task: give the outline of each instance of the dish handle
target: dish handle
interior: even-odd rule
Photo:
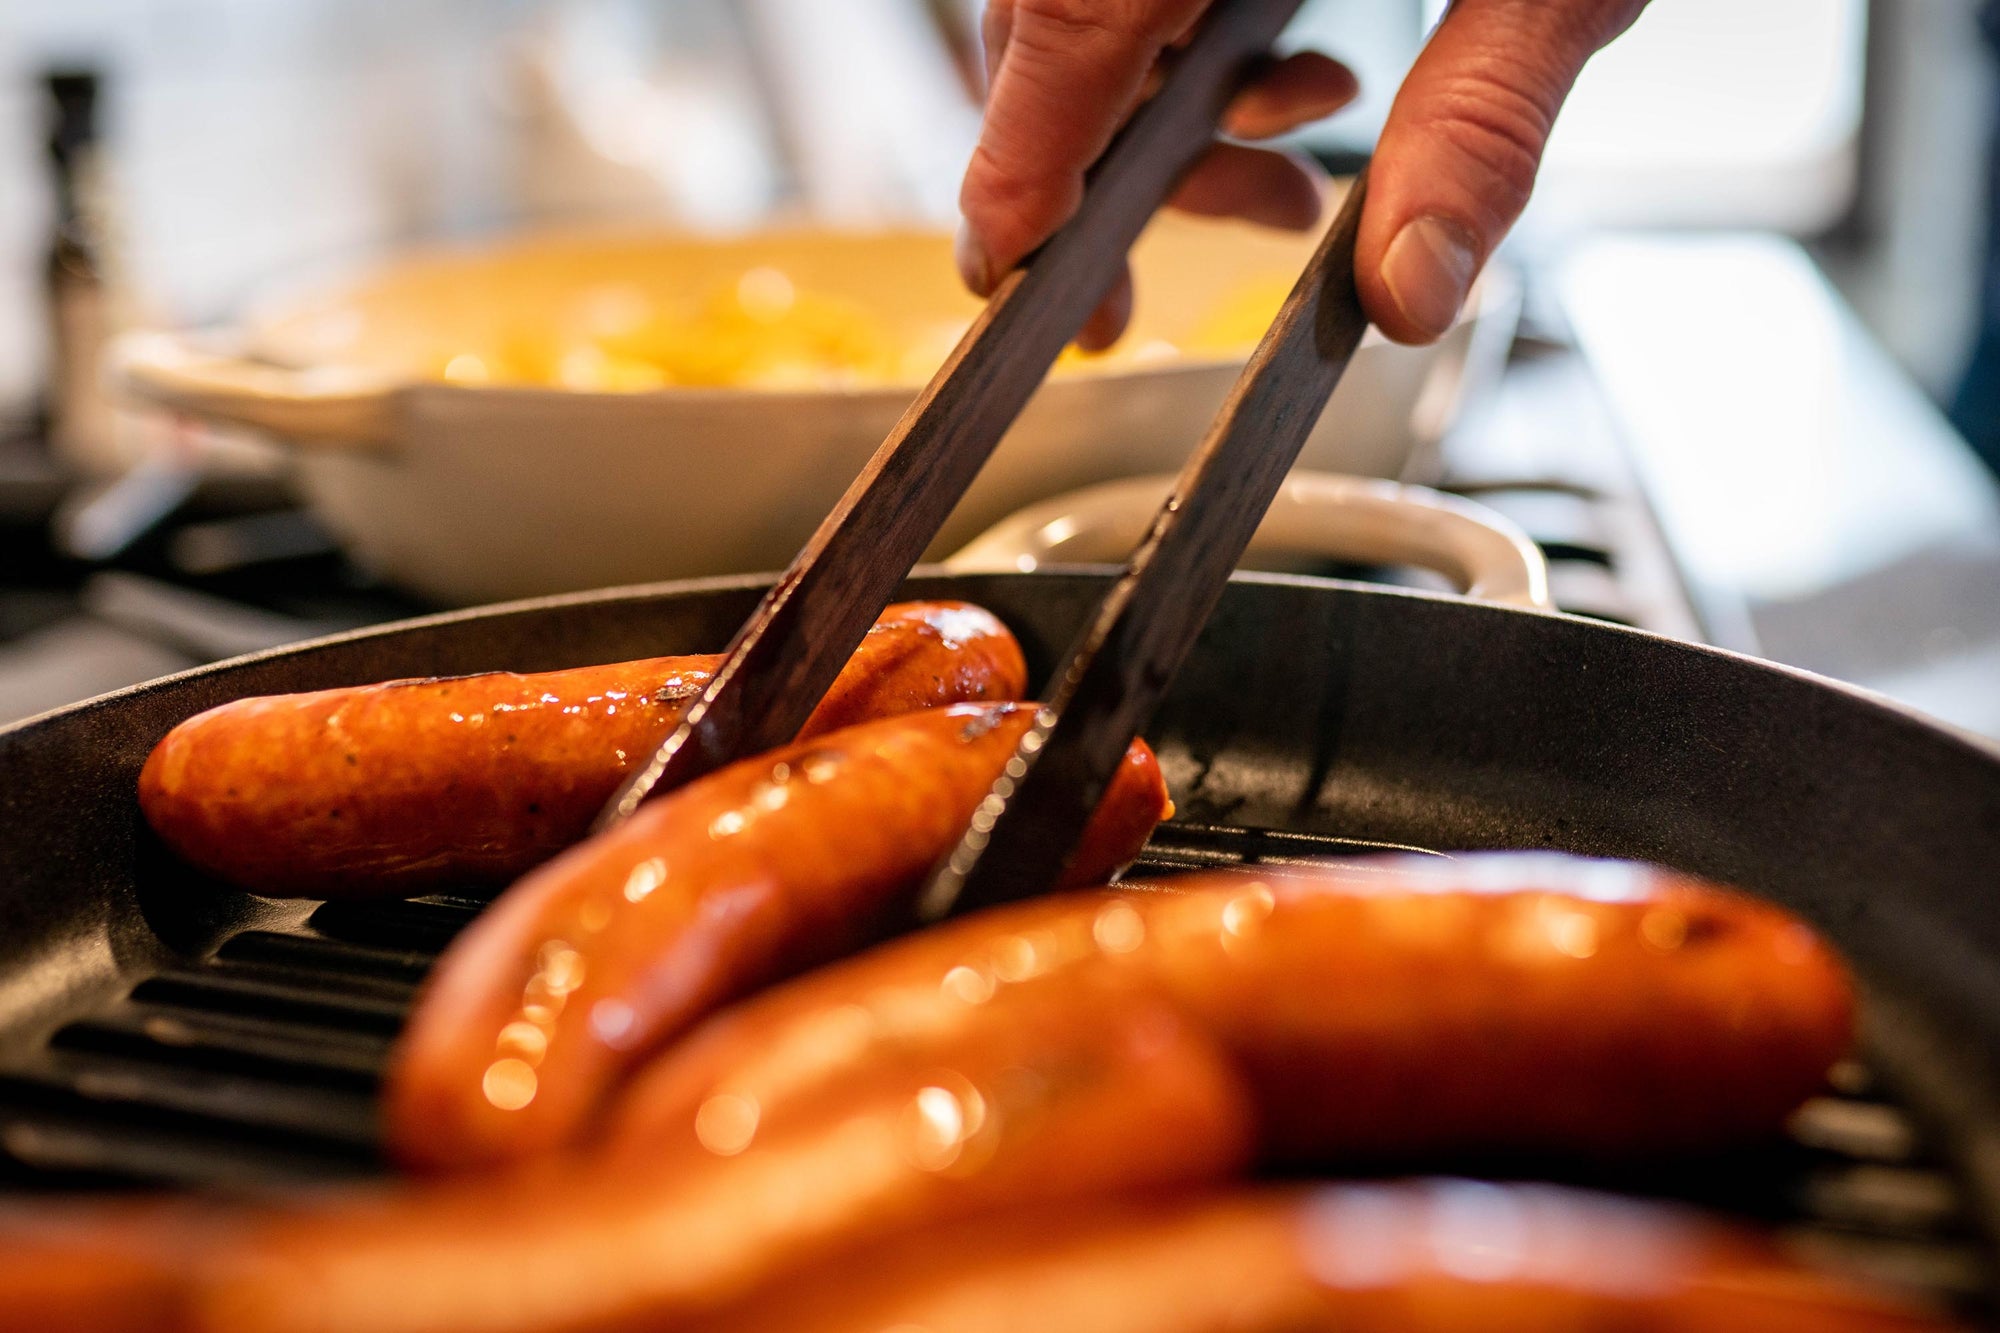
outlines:
[[[115,339],[106,353],[104,373],[109,390],[133,402],[184,412],[209,421],[253,428],[292,443],[317,447],[382,447],[396,440],[395,382],[376,373],[348,368],[295,369],[205,346],[181,333],[158,330],[129,332]]]
[[[1443,574],[1463,595],[1512,606],[1551,610],[1546,561],[1538,547],[1510,520],[1483,505],[1426,488],[1374,479],[1308,471],[1293,471],[1255,535],[1245,556],[1279,553],[1366,564],[1415,566]],[[1028,571],[1050,563],[1122,563],[1143,537],[1175,479],[1162,475],[1120,480],[1085,488],[1030,506],[999,522],[942,563],[956,572]]]

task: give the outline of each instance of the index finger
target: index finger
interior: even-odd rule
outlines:
[[[1210,0],[993,0],[986,31],[1004,33],[980,138],[966,173],[960,200],[966,223],[959,257],[969,286],[982,294],[1069,218],[1080,204],[1085,170],[1102,154],[1116,129],[1141,96],[1146,77],[1163,50],[1191,27]]]

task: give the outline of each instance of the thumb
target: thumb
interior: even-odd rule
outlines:
[[[1447,13],[1401,86],[1377,145],[1357,247],[1357,283],[1370,318],[1388,337],[1401,342],[1430,342],[1450,327],[1478,271],[1524,209],[1556,114],[1588,57],[1631,24],[1646,0],[1458,0]]]

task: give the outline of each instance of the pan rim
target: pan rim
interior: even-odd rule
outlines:
[[[404,634],[530,613],[706,594],[759,592],[772,586],[781,575],[773,571],[610,586],[457,608],[337,632],[199,665],[107,692],[0,725],[0,762],[4,762],[4,746],[22,733],[117,706],[133,698],[246,667]],[[1598,634],[1650,641],[1666,649],[1731,664],[1727,669],[1767,673],[1831,691],[1947,741],[1985,761],[2000,764],[2000,738],[1991,738],[1951,725],[1907,703],[1870,688],[1750,654],[1561,611],[1504,606],[1459,594],[1308,575],[1238,571],[1230,576],[1230,583],[1333,592],[1365,598],[1451,604],[1478,615],[1545,618]],[[1029,581],[1066,577],[1114,578],[1123,567],[1103,564],[1050,564],[1036,571],[981,573],[982,580]],[[911,570],[910,579],[962,579],[968,576],[938,564],[922,564]]]

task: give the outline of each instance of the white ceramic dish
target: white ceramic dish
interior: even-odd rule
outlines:
[[[1547,562],[1538,547],[1513,522],[1485,506],[1426,488],[1381,480],[1295,470],[1280,489],[1242,560],[1243,567],[1303,556],[1348,562],[1421,568],[1443,575],[1462,594],[1508,605],[1549,610]],[[943,562],[952,572],[1031,571],[1053,564],[1123,563],[1144,536],[1175,479],[1163,474],[1104,483],[1037,503],[1001,521]]]
[[[128,335],[112,350],[111,382],[133,400],[265,432],[295,453],[303,493],[356,556],[388,578],[446,602],[469,603],[611,584],[783,567],[915,395],[916,382],[849,388],[674,388],[625,393],[444,382],[436,370],[459,347],[481,345],[499,325],[551,317],[594,292],[678,292],[759,266],[777,267],[806,289],[860,302],[891,327],[915,330],[972,314],[941,235],[793,232],[723,240],[657,236],[541,235],[480,249],[414,255],[310,294],[270,299],[217,340],[159,332]],[[932,549],[942,554],[1023,505],[1094,482],[1177,469],[1240,369],[1242,354],[1176,354],[1059,370],[1037,393]],[[1437,347],[1410,349],[1369,336],[1302,457],[1302,467],[1397,477],[1440,430],[1489,339],[1474,338],[1479,303]],[[1295,275],[1314,238],[1165,216],[1135,252],[1140,298],[1130,346],[1179,342],[1234,294]]]

